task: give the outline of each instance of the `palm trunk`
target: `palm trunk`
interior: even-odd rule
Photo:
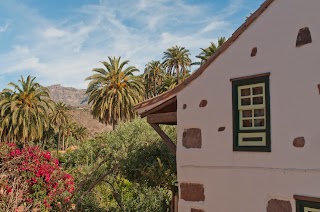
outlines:
[[[42,149],[44,149],[47,142],[47,141],[46,137],[44,140],[43,138]]]
[[[61,129],[59,129],[58,138],[57,151],[57,157],[59,155],[60,143],[61,133]]]
[[[113,131],[116,129],[116,125],[113,121],[112,125]]]
[[[176,69],[177,79],[177,83],[180,84],[180,80],[179,71],[179,67],[177,64]]]
[[[114,119],[112,122],[113,132],[115,130],[118,123],[117,120]]]
[[[67,136],[66,143],[65,149],[66,148],[67,149],[68,148],[69,140],[69,136]]]
[[[62,137],[62,150],[65,151],[65,136],[63,132]]]

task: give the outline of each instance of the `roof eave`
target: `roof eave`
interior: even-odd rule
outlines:
[[[267,9],[274,0],[266,0],[251,16],[246,19],[246,20],[232,35],[218,50],[215,54],[214,54],[202,65],[192,74],[184,81],[178,85],[174,88],[168,91],[150,99],[146,100],[143,102],[139,104],[134,107],[134,110],[138,111],[139,114],[141,114],[141,111],[146,111],[148,110],[142,108],[152,108],[160,104],[156,104],[159,100],[162,104],[164,101],[162,100],[167,100],[175,96],[188,85],[205,71],[210,64],[214,61],[235,42],[235,41],[253,22]]]

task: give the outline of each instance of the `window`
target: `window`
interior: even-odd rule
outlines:
[[[269,85],[269,74],[237,79],[232,79],[233,95],[233,123],[234,143],[233,147],[234,151],[250,151],[269,152],[271,151],[270,132],[270,108]]]
[[[320,199],[318,198],[308,197],[295,195],[294,197],[296,201],[296,212],[320,212]]]

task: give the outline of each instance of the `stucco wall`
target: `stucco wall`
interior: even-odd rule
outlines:
[[[220,211],[255,212],[266,211],[267,199],[276,198],[291,200],[294,212],[295,206],[292,195],[297,194],[320,197],[320,132],[319,128],[320,118],[320,96],[317,86],[320,82],[320,23],[320,0],[275,0],[267,10],[240,36],[233,45],[215,60],[204,73],[178,94],[178,149],[177,153],[178,179],[180,183],[187,182],[204,184],[206,200],[201,203],[192,203],[181,200],[179,202],[180,211],[190,211],[190,207],[195,205],[206,211]],[[270,72],[271,141],[272,153],[233,152],[232,147],[232,105],[231,78],[247,76]],[[202,131],[202,149],[187,149],[182,146],[182,136],[184,129],[199,127]],[[296,40],[299,29],[309,27],[312,35],[313,43],[300,47],[296,47]],[[292,145],[294,138],[302,136],[305,138],[306,144],[304,148],[297,148]],[[249,56],[253,47],[258,47],[258,54],[254,57]],[[199,104],[205,98],[208,102],[207,106],[200,109]],[[225,131],[218,133],[218,127],[226,127]],[[187,104],[187,108],[183,110],[183,104]]]

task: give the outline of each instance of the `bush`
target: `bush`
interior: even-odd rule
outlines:
[[[34,209],[47,210],[58,208],[67,207],[74,190],[74,179],[70,174],[63,172],[59,166],[57,159],[53,158],[49,152],[41,150],[36,146],[31,146],[20,149],[14,144],[8,143],[0,143],[0,211],[30,210]]]
[[[71,171],[76,179],[76,185],[84,184],[89,185],[105,173],[111,172],[81,200],[77,199],[89,189],[85,186],[76,194],[75,201],[79,202],[78,209],[82,211],[89,211],[93,209],[96,211],[121,211],[119,202],[127,212],[144,211],[149,211],[160,212],[168,210],[176,180],[176,165],[175,156],[171,154],[162,140],[159,136],[149,125],[144,119],[135,119],[134,121],[120,124],[115,131],[105,133],[94,139],[82,143],[78,149],[72,152],[67,152],[64,156],[64,167]],[[170,137],[176,140],[175,127],[169,126],[162,127]],[[104,164],[97,170],[94,169],[102,162]],[[78,185],[76,189],[81,189]],[[82,183],[84,179],[86,183]]]

